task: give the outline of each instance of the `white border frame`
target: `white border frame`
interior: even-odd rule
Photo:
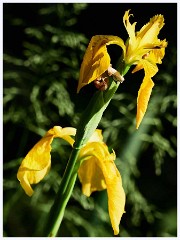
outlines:
[[[47,0],[26,0],[28,1],[22,0],[15,1],[11,0],[0,0],[0,30],[1,28],[0,35],[0,54],[1,58],[0,71],[2,78],[1,76],[0,87],[0,118],[2,121],[2,123],[0,127],[0,149],[2,165],[0,166],[3,166],[3,79],[3,25],[3,3],[86,3],[140,3],[177,3],[177,13],[178,11],[177,17],[178,15],[177,24],[177,47],[178,51],[177,60],[179,60],[179,43],[178,45],[179,36],[180,10],[180,1],[176,1],[166,0],[162,1],[158,0],[154,1],[154,0],[145,1],[141,0],[137,1],[138,0],[127,0],[123,1],[117,0],[108,1],[104,0],[100,1],[89,1],[81,0],[77,1],[73,0],[68,0],[64,1],[56,0],[51,1]],[[180,239],[180,234],[179,230],[180,226],[179,217],[179,195],[178,186],[177,189],[177,193],[178,198],[177,211],[178,215],[177,216],[177,237],[166,237],[165,240],[171,240]],[[164,237],[127,237],[129,238],[120,237],[120,240],[125,240],[130,239],[137,240],[141,239],[142,240],[164,239]],[[2,214],[3,213],[3,167],[1,167],[1,173],[0,171],[1,177],[1,193],[0,197],[1,205],[1,212]],[[1,229],[0,227],[1,237],[3,237],[3,218],[1,213],[1,215],[0,219]],[[179,159],[179,151],[177,147],[177,166],[178,168],[177,170],[179,174],[180,172],[180,164],[178,163]],[[177,128],[178,137],[177,142],[177,146],[179,142],[180,132],[179,128]],[[180,85],[177,81],[177,93],[180,92]],[[179,121],[180,112],[179,108],[177,108],[177,113],[178,119]],[[76,239],[81,239],[79,240],[90,239],[87,237],[82,237],[80,238],[73,238]],[[177,186],[179,185],[180,177],[180,173],[178,176],[177,182]],[[179,67],[179,61],[177,61],[177,72]],[[177,73],[177,80],[179,80],[179,73],[178,71]],[[65,240],[69,239],[73,239],[71,238],[60,238]],[[45,239],[37,237],[39,238],[34,237],[33,239]],[[114,237],[110,238],[105,238],[108,239],[114,239]],[[19,239],[18,237],[14,237],[14,239]],[[4,237],[4,239],[9,239],[6,237]],[[53,239],[57,239],[55,238],[50,238]],[[95,238],[90,238],[93,239],[97,239]]]

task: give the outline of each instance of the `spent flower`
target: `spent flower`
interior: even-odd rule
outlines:
[[[80,180],[82,184],[82,193],[89,197],[92,192],[107,189],[108,199],[108,206],[110,218],[113,230],[115,235],[119,233],[119,226],[121,218],[124,212],[125,200],[125,195],[120,174],[114,162],[115,158],[115,152],[109,153],[107,145],[103,141],[101,130],[96,130],[89,140],[85,146],[81,148],[78,160],[81,164],[78,171],[78,175]],[[59,126],[55,126],[47,132],[43,138],[32,148],[23,160],[18,170],[17,177],[22,187],[25,191],[28,196],[32,196],[33,192],[31,185],[36,184],[42,180],[47,174],[50,169],[51,163],[51,144],[54,138],[61,138],[68,142],[72,147],[74,143],[73,135],[74,137],[76,133],[76,129],[69,127],[63,128]]]

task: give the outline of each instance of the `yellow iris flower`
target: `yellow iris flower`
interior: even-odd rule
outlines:
[[[129,36],[129,37],[125,44],[122,39],[116,36],[112,36],[102,35],[93,36],[89,44],[85,54],[83,60],[80,71],[80,75],[78,85],[77,92],[79,92],[81,88],[95,80],[100,78],[104,72],[108,71],[110,64],[111,60],[109,55],[107,51],[107,45],[114,44],[118,45],[122,48],[123,52],[123,60],[125,68],[132,65],[136,65],[135,69],[131,72],[133,73],[140,70],[140,69],[144,69],[145,75],[142,83],[138,92],[137,103],[136,128],[138,128],[143,118],[147,108],[152,89],[154,84],[151,78],[158,72],[158,68],[156,64],[161,64],[165,53],[165,48],[167,47],[167,43],[165,39],[163,40],[158,39],[158,35],[161,29],[164,25],[164,17],[161,15],[157,15],[150,19],[150,21],[141,28],[137,33],[135,30],[136,21],[132,25],[129,20],[131,15],[128,9],[125,13],[123,18],[123,22]]]
[[[158,72],[158,68],[156,64],[161,64],[161,61],[164,56],[165,52],[165,47],[167,47],[167,43],[166,40],[162,40],[162,41],[158,39],[158,35],[161,29],[164,25],[164,17],[161,15],[157,15],[150,19],[149,23],[145,25],[137,32],[135,32],[135,28],[136,22],[131,25],[129,21],[130,16],[129,11],[126,11],[123,19],[124,25],[128,33],[129,38],[126,44],[126,51],[123,52],[124,56],[124,60],[127,65],[137,65],[132,72],[133,73],[140,70],[144,68],[145,76],[138,92],[137,103],[136,127],[138,128],[143,118],[146,111],[149,100],[151,93],[154,84],[151,78]]]
[[[119,232],[119,226],[122,215],[124,213],[125,199],[125,194],[122,186],[122,182],[120,174],[116,167],[114,162],[115,158],[115,153],[109,153],[108,148],[104,142],[102,137],[101,130],[96,130],[89,140],[87,144],[83,147],[81,149],[79,154],[78,161],[82,162],[78,171],[78,175],[80,180],[82,184],[82,190],[85,195],[88,196],[94,191],[99,191],[107,188],[108,200],[108,205],[110,218],[114,233],[116,236]],[[18,170],[17,177],[22,187],[25,191],[28,196],[32,196],[33,190],[30,184],[36,184],[42,180],[47,174],[50,169],[51,163],[51,144],[54,138],[62,138],[73,146],[74,142],[73,135],[74,137],[76,133],[76,129],[71,127],[63,128],[59,126],[55,126],[47,132],[43,138],[32,148],[23,160]]]

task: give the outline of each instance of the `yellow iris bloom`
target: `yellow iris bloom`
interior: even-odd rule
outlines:
[[[138,128],[142,120],[147,108],[152,89],[154,84],[151,78],[158,72],[158,68],[156,64],[161,64],[165,53],[165,48],[167,47],[167,43],[165,39],[163,40],[158,39],[158,35],[161,29],[164,25],[164,17],[161,15],[157,15],[150,19],[150,21],[141,28],[137,33],[135,30],[136,21],[132,25],[129,20],[131,15],[128,9],[125,13],[123,18],[123,22],[129,36],[129,37],[125,44],[122,39],[116,36],[112,36],[102,35],[93,36],[89,44],[85,54],[81,65],[80,74],[78,85],[77,92],[79,92],[81,88],[95,80],[100,78],[108,69],[110,65],[111,61],[110,57],[107,51],[107,45],[114,44],[118,45],[122,48],[123,52],[123,59],[124,65],[129,67],[132,65],[136,65],[135,69],[131,72],[133,73],[144,68],[145,76],[138,92],[137,103],[136,128]]]
[[[150,19],[149,23],[145,25],[137,32],[135,32],[135,28],[136,22],[131,25],[129,21],[130,16],[129,11],[126,11],[123,19],[124,25],[128,33],[129,38],[126,44],[126,51],[124,51],[124,60],[127,65],[137,65],[132,72],[133,73],[140,70],[144,68],[145,76],[138,92],[137,103],[136,127],[138,128],[143,118],[147,108],[152,89],[154,84],[151,78],[158,72],[158,68],[156,64],[160,64],[163,57],[165,53],[165,47],[167,47],[167,43],[166,40],[162,40],[162,41],[158,39],[158,35],[161,29],[164,25],[164,17],[161,15],[157,15]]]
[[[111,223],[116,236],[119,232],[119,226],[122,215],[124,213],[125,199],[125,195],[120,174],[114,162],[115,158],[115,153],[109,153],[108,148],[103,141],[101,130],[96,130],[89,140],[85,146],[81,148],[78,159],[82,163],[78,171],[78,175],[80,180],[82,184],[82,190],[84,195],[89,196],[94,191],[99,191],[107,188],[108,200],[108,206]],[[51,163],[51,157],[50,153],[51,149],[51,144],[54,138],[58,137],[63,139],[69,143],[72,147],[75,140],[71,137],[76,135],[76,129],[71,127],[63,128],[59,126],[55,126],[47,132],[43,138],[32,148],[23,160],[17,174],[17,177],[22,187],[25,191],[28,196],[32,196],[33,190],[30,184],[36,184],[42,180],[47,174],[50,169]]]

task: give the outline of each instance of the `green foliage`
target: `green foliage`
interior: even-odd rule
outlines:
[[[53,143],[52,158],[52,168],[44,180],[34,187],[35,193],[32,198],[27,197],[19,185],[16,175],[20,163],[29,150],[49,128],[55,125],[76,127],[80,116],[80,112],[88,100],[89,92],[80,93],[77,100],[76,91],[80,65],[89,40],[85,35],[76,30],[79,16],[89,5],[81,3],[75,4],[29,4],[35,20],[30,21],[18,12],[13,11],[15,4],[5,5],[4,10],[5,29],[10,29],[19,33],[12,49],[7,43],[4,48],[4,135],[4,203],[3,210],[4,236],[11,237],[28,237],[41,236],[46,217],[51,207],[69,156],[70,148],[63,140],[55,139]],[[129,72],[104,114],[99,126],[103,131],[104,138],[110,148],[115,150],[117,158],[116,163],[121,173],[127,198],[126,203],[126,212],[123,216],[120,227],[120,236],[129,237],[145,236],[149,237],[156,236],[161,237],[177,235],[176,204],[176,136],[177,120],[176,115],[177,103],[176,74],[176,48],[169,47],[162,65],[159,66],[159,72],[153,79],[155,83],[147,113],[139,129],[135,130],[136,99],[139,86],[131,87],[136,81],[140,83],[143,76],[139,73],[132,74]],[[81,194],[81,186],[78,180],[67,208],[58,236],[79,237],[85,236],[92,237],[110,237],[114,235],[110,224],[107,207],[107,196],[105,191],[92,194],[90,199]]]
[[[42,25],[37,27],[25,27],[23,28],[26,35],[23,51],[23,55],[21,59],[15,57],[4,52],[4,107],[5,111],[4,118],[5,123],[9,122],[20,123],[27,126],[26,127],[30,130],[43,135],[42,129],[46,129],[50,124],[59,122],[59,116],[62,117],[66,116],[69,120],[70,123],[74,113],[74,105],[71,99],[69,88],[71,88],[71,82],[75,82],[78,78],[80,64],[78,59],[79,55],[83,55],[87,41],[84,35],[79,33],[73,32],[69,27],[76,23],[74,20],[78,12],[86,6],[85,4],[76,5],[59,4],[39,9],[39,16],[43,21]],[[45,18],[47,14],[49,19],[57,17],[58,21],[55,26],[46,23]],[[69,19],[69,10],[75,12]],[[62,17],[60,16],[63,11]]]

